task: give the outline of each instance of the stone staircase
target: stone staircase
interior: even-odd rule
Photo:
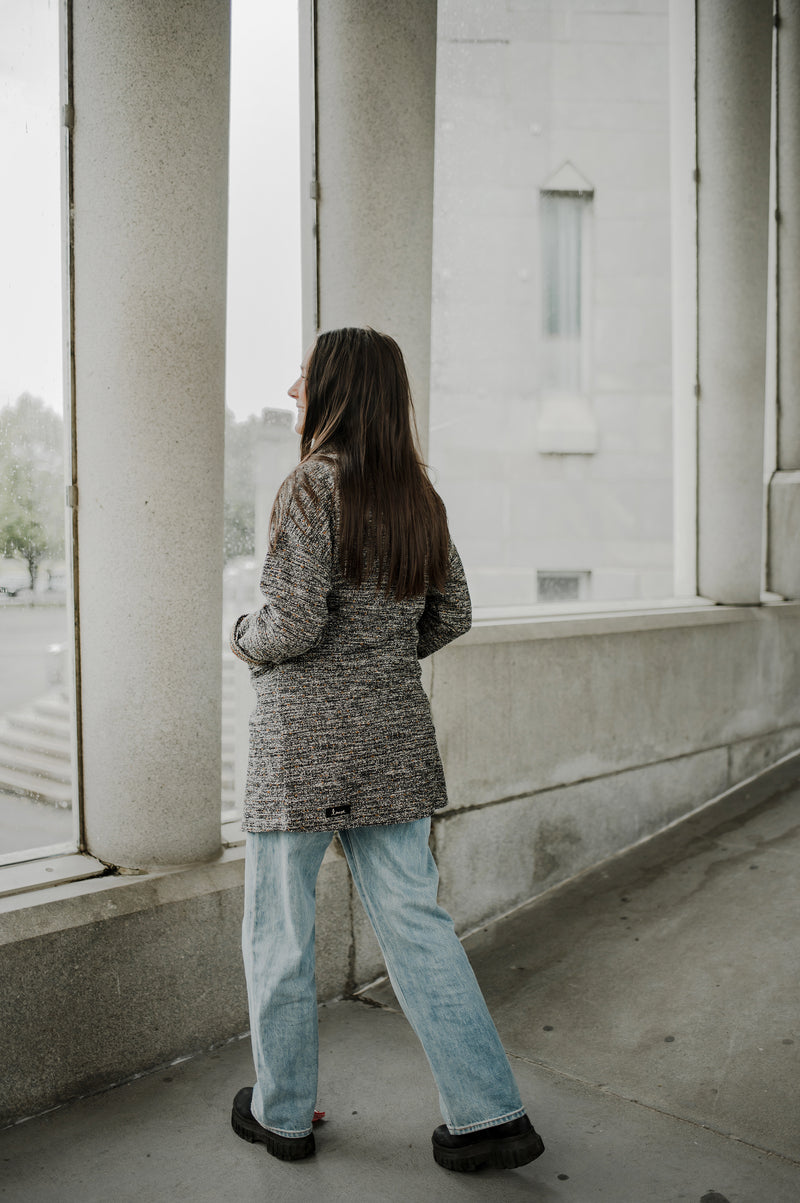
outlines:
[[[63,687],[58,686],[27,706],[0,716],[0,791],[23,796],[61,808],[70,808],[72,804],[71,719],[68,697]],[[222,730],[222,811],[235,807],[234,779],[234,657],[226,652],[223,657]]]

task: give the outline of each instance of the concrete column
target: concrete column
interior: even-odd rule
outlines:
[[[73,343],[77,448],[80,666],[85,839],[89,852],[113,864],[137,869],[211,859],[220,851],[221,605],[228,100],[229,90],[229,0],[73,0],[72,59],[74,115],[72,174],[74,209]]]
[[[697,275],[697,206],[695,178],[696,152],[695,71],[695,0],[669,0],[669,37],[671,262],[672,372],[673,418],[673,529],[674,588],[676,596],[695,596],[697,592]]]
[[[699,173],[698,200],[698,352],[700,393],[698,423],[698,589],[700,594],[722,603],[755,604],[760,601],[762,541],[768,222],[772,32],[772,0],[697,0],[697,132]]]
[[[437,4],[432,0],[316,0],[314,37],[316,84],[316,189],[311,178],[308,151],[304,168],[309,191],[316,190],[317,320],[319,330],[348,325],[369,325],[392,335],[402,348],[410,374],[421,437],[427,443],[430,360],[430,325],[436,36]],[[301,56],[309,44],[306,21],[301,26]],[[309,221],[305,221],[304,237],[314,236]],[[306,297],[308,311],[314,298]]]
[[[778,6],[779,22],[777,34],[777,207],[779,216],[777,228],[777,382],[778,400],[777,471],[770,482],[768,588],[786,597],[800,599],[800,6],[796,0],[781,0]]]

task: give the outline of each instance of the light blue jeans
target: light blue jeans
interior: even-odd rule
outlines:
[[[510,1066],[468,960],[448,915],[437,903],[438,874],[428,843],[430,819],[408,823],[343,830],[339,836],[356,886],[381,947],[394,991],[428,1058],[439,1092],[443,1118],[452,1133],[466,1133],[502,1123],[525,1114]],[[282,1135],[294,1137],[309,1133],[317,1094],[318,1032],[315,979],[315,890],[318,873],[332,832],[280,832],[247,834],[243,947],[250,1010],[252,1049],[257,1077],[251,1108],[258,1123]]]

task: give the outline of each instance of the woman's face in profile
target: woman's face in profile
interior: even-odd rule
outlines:
[[[297,418],[295,426],[295,431],[302,436],[305,421],[306,407],[306,376],[312,349],[311,347],[304,357],[300,370],[300,374],[297,379],[288,390],[288,395],[294,399],[297,410]]]

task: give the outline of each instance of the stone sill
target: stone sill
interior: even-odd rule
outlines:
[[[0,915],[6,910],[4,903],[8,897],[63,886],[72,882],[92,878],[106,878],[110,883],[133,878],[140,879],[155,874],[125,872],[111,873],[107,865],[88,854],[76,851],[74,845],[62,845],[37,850],[40,855],[12,863],[0,864]],[[223,857],[227,850],[242,847],[246,841],[238,818],[223,820],[221,831],[221,845]],[[186,871],[190,866],[175,866],[156,871],[155,875],[162,876],[166,873]]]
[[[210,862],[137,874],[112,874],[102,863],[87,855],[77,853],[11,867],[15,870],[27,870],[34,884],[7,891],[0,899],[0,946],[60,931],[242,886],[244,878],[244,846],[224,846],[220,857]],[[339,858],[332,843],[326,851],[323,864]],[[44,876],[52,868],[53,876]]]
[[[89,855],[71,850],[54,855],[42,854],[38,858],[3,866],[0,870],[0,915],[5,909],[7,898],[36,891],[48,891],[71,882],[91,877],[101,877],[107,873],[107,866]]]
[[[800,602],[783,600],[775,595],[768,595],[757,605],[722,605],[701,598],[671,599],[650,605],[639,602],[616,602],[605,608],[597,603],[572,603],[568,613],[565,606],[510,607],[475,611],[472,629],[457,640],[453,648],[485,644],[525,642],[542,639],[635,633],[639,631],[757,621],[765,610],[784,609],[795,610],[800,616]]]
[[[202,864],[134,875],[108,874],[105,866],[101,866],[104,875],[89,876],[98,863],[90,857],[77,854],[69,859],[85,861],[85,876],[42,887],[19,892],[0,898],[0,946],[18,941],[126,915],[240,885],[243,880],[244,849],[240,848],[225,849],[217,860]]]

